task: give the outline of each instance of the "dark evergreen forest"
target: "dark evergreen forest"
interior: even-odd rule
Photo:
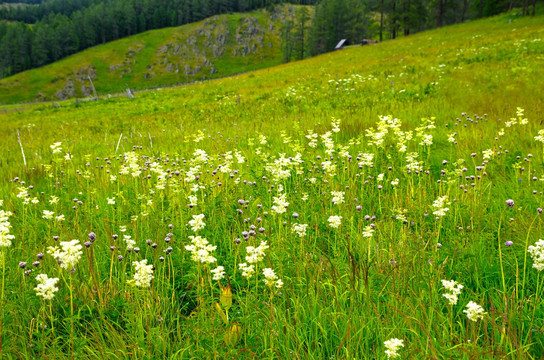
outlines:
[[[84,49],[148,30],[180,25],[201,20],[212,15],[247,11],[274,6],[285,0],[19,0],[0,3],[0,79],[28,69],[42,66]],[[521,8],[521,15],[531,15],[537,0],[307,0],[292,0],[288,3],[316,6],[312,19],[307,11],[301,12],[298,21],[288,22],[283,26],[285,60],[298,59],[332,50],[339,39],[346,38],[351,43],[360,42],[363,38],[382,40],[405,36],[423,30],[496,14],[517,7]]]

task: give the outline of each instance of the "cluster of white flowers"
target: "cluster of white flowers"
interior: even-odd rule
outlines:
[[[213,279],[214,281],[218,281],[224,278],[226,274],[226,273],[223,266],[219,266],[212,270],[211,271],[212,275],[213,273]]]
[[[207,162],[209,158],[209,155],[204,150],[200,149],[196,149],[193,154],[193,159],[190,161],[194,164],[203,164]]]
[[[488,160],[492,158],[493,158],[494,154],[494,150],[492,149],[487,149],[482,152],[483,154],[483,158],[484,160]]]
[[[126,246],[127,250],[131,250],[135,247],[136,243],[136,241],[132,239],[130,235],[123,235],[123,238],[126,244]]]
[[[151,286],[151,283],[154,277],[153,272],[153,265],[147,265],[147,259],[144,259],[140,261],[133,261],[133,266],[135,267],[135,271],[134,275],[132,279],[128,281],[129,285],[146,288]]]
[[[213,245],[210,245],[207,239],[203,238],[199,236],[188,236],[191,240],[192,245],[186,245],[185,248],[187,251],[191,252],[191,259],[196,262],[203,263],[212,263],[216,262],[216,257],[212,256],[212,252],[216,250],[217,246]]]
[[[308,224],[300,224],[294,223],[292,226],[292,232],[296,233],[298,236],[302,238],[302,237],[306,236],[306,230],[308,226]]]
[[[246,248],[246,252],[247,254],[245,258],[248,263],[250,264],[254,264],[260,262],[264,259],[265,255],[265,250],[269,248],[267,241],[262,241],[258,247],[248,246]]]
[[[283,193],[277,197],[274,197],[273,200],[274,204],[271,208],[272,211],[278,214],[286,213],[289,202],[286,201],[286,195],[287,194]]]
[[[325,147],[325,152],[328,156],[332,156],[332,155],[334,152],[334,143],[332,139],[332,132],[328,131],[330,132],[324,133],[326,134],[321,135],[322,140]]]
[[[188,223],[191,228],[193,232],[197,233],[200,230],[205,229],[203,228],[207,225],[203,222],[203,220],[205,216],[204,214],[200,214],[198,215],[193,215],[191,220]]]
[[[321,163],[323,169],[326,173],[329,176],[333,177],[336,173],[336,165],[334,164],[330,161],[326,161]]]
[[[11,225],[8,218],[12,216],[12,213],[9,211],[7,211],[0,209],[0,247],[8,247],[12,244],[11,240],[12,240],[16,237],[10,234]]]
[[[433,213],[435,215],[439,217],[445,216],[449,208],[445,207],[451,203],[447,201],[448,199],[448,195],[440,197],[438,199],[434,201],[432,206],[436,209]]]
[[[318,144],[318,134],[313,132],[314,131],[309,130],[308,133],[308,135],[306,135],[306,138],[310,140],[309,141],[308,146],[312,148],[316,148]]]
[[[417,152],[411,152],[413,153],[408,153],[406,156],[406,161],[409,165],[406,165],[407,171],[414,172],[421,172],[423,169],[422,162],[418,161],[417,159],[419,155]]]
[[[43,214],[42,218],[47,219],[45,220],[49,220],[53,219],[54,215],[54,212],[52,211],[47,210],[43,210]]]
[[[267,286],[272,287],[281,288],[283,285],[283,281],[280,279],[278,277],[271,268],[265,268],[264,270],[263,268],[264,281]]]
[[[195,195],[189,195],[188,198],[188,205],[192,206],[196,206],[198,203],[198,197]]]
[[[463,311],[467,316],[468,319],[475,322],[481,319],[483,319],[484,315],[487,314],[481,306],[476,303],[472,301],[470,301],[467,305],[467,309],[463,310]]]
[[[419,139],[420,137],[420,140],[419,145],[424,146],[431,146],[433,143],[433,136],[430,134],[426,134],[425,132],[426,130],[430,130],[435,128],[434,122],[435,118],[431,117],[432,118],[423,118],[421,119],[422,123],[420,127],[416,128],[416,134]]]
[[[290,169],[293,165],[291,158],[286,158],[284,152],[278,156],[280,157],[271,162],[266,165],[266,170],[271,174],[273,181],[278,182],[284,179],[289,178],[291,174]]]
[[[524,109],[517,107],[517,109],[516,114],[517,118],[512,118],[508,121],[506,121],[505,125],[506,127],[510,127],[518,124],[524,125],[528,124],[528,119],[524,117]]]
[[[539,271],[543,271],[544,269],[544,240],[540,239],[535,243],[535,245],[528,246],[528,251],[530,254],[532,258],[533,262],[533,268],[537,269]]]
[[[51,149],[53,154],[57,154],[62,152],[62,146],[61,148],[62,142],[57,142],[51,145],[50,146]]]
[[[373,153],[364,153],[360,156],[361,160],[358,164],[359,167],[365,166],[369,167],[373,167],[374,155]]]
[[[34,205],[39,203],[39,199],[36,197],[31,197],[30,194],[25,186],[19,186],[18,189],[19,193],[18,191],[17,198],[23,199],[23,204],[26,205],[30,204],[30,203],[34,204]]]
[[[240,270],[242,271],[242,276],[243,276],[249,279],[255,272],[255,265],[263,260],[265,256],[265,250],[269,248],[269,247],[266,241],[262,241],[259,246],[255,248],[256,247],[250,246],[246,247],[246,251],[247,255],[246,255],[245,259],[248,263],[241,263],[238,265]]]
[[[449,142],[454,143],[456,142],[455,135],[456,137],[457,133],[453,133],[449,135],[448,140]]]
[[[333,204],[340,204],[345,203],[344,196],[345,192],[339,191],[331,191],[332,201]]]
[[[384,342],[385,347],[386,349],[385,353],[387,357],[387,359],[394,359],[400,357],[399,351],[404,345],[403,340],[395,338],[393,338]]]
[[[338,228],[341,224],[342,216],[331,216],[328,218],[329,226],[333,228]]]
[[[168,174],[159,163],[155,162],[154,162],[150,165],[149,170],[151,172],[157,174],[157,183],[155,187],[160,190],[164,190],[166,187]]]
[[[60,260],[60,264],[62,268],[69,271],[75,268],[75,266],[79,261],[83,253],[82,250],[83,248],[79,241],[80,240],[73,240],[66,242],[60,242],[61,250],[57,247],[48,247],[48,253],[52,255],[55,259]]]
[[[239,266],[239,270],[243,271],[242,272],[242,276],[249,279],[255,272],[255,266],[253,265],[249,265],[246,263],[240,263]]]
[[[115,205],[115,197],[111,198],[107,198],[107,204],[110,205]]]
[[[196,176],[199,174],[201,167],[200,165],[196,165],[196,166],[191,167],[185,172],[185,176],[184,181],[190,183],[190,182],[194,182],[196,180]]]
[[[42,297],[45,300],[52,300],[54,297],[54,293],[60,289],[56,287],[56,283],[60,280],[57,278],[48,278],[47,274],[39,274],[36,278],[38,284],[36,288],[34,288],[38,296]]]
[[[336,133],[340,132],[340,126],[341,120],[333,117],[331,121],[332,130],[335,134]]]
[[[140,170],[138,155],[134,152],[128,152],[124,154],[125,158],[125,165],[124,163],[122,170],[121,168],[120,174],[121,174],[125,175],[130,174],[134,177],[138,177],[141,173],[141,168]]]
[[[369,238],[373,236],[374,228],[372,225],[367,225],[363,230],[363,237]]]
[[[453,305],[457,304],[458,298],[461,292],[461,290],[464,286],[461,284],[453,280],[447,281],[449,280],[441,280],[443,287],[449,292],[442,295],[448,300],[451,305]]]
[[[541,129],[540,131],[539,129],[538,136],[535,136],[534,138],[536,141],[544,143],[544,129]]]

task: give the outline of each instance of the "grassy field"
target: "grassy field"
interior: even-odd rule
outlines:
[[[510,14],[445,28],[371,46],[351,48],[306,60],[219,80],[176,88],[138,93],[136,98],[108,98],[97,102],[20,105],[0,108],[1,287],[1,359],[393,359],[398,354],[403,359],[543,359],[544,350],[544,244],[543,199],[544,183],[544,17],[541,10],[536,17],[520,18]]]
[[[0,104],[7,104],[42,101],[56,101],[71,98],[85,98],[93,95],[91,81],[94,85],[98,94],[103,96],[123,92],[129,87],[133,90],[153,88],[223,77],[280,64],[283,59],[281,47],[281,28],[283,22],[294,19],[297,7],[289,5],[277,6],[273,11],[260,10],[249,13],[237,13],[212,17],[203,21],[173,28],[154,30],[88,49],[57,62],[43,67],[31,70],[0,80]]]

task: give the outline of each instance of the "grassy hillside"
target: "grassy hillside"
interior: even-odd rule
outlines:
[[[271,12],[263,10],[245,14],[234,14],[215,16],[200,22],[183,26],[150,31],[89,49],[52,64],[18,74],[0,81],[0,103],[12,103],[55,100],[92,95],[91,79],[98,93],[102,95],[121,92],[128,87],[132,89],[144,89],[222,77],[234,74],[280,64],[282,60],[281,43],[281,27],[283,22],[294,19],[295,7],[286,5],[275,9]]]
[[[0,108],[0,245],[3,280],[0,301],[0,358],[115,359],[391,359],[397,352],[401,359],[541,359],[544,352],[544,245],[544,147],[544,101],[541,81],[544,77],[544,15],[522,18],[510,14],[432,31],[372,46],[350,48],[303,61],[183,87],[138,93],[134,99],[122,97],[82,103],[10,105]],[[34,290],[43,279],[38,273],[59,279],[49,293]],[[54,247],[71,247],[73,256]]]

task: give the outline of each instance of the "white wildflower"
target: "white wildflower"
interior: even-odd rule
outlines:
[[[132,239],[130,235],[123,235],[123,240],[125,241],[127,250],[131,250],[135,247],[136,243],[136,241]]]
[[[133,265],[135,268],[135,272],[133,278],[127,282],[131,285],[139,287],[147,288],[151,286],[151,283],[154,277],[153,272],[153,265],[147,265],[147,259],[144,259],[140,261],[133,261]]]
[[[292,225],[292,232],[296,233],[298,236],[302,238],[302,237],[306,236],[306,230],[308,226],[308,224],[298,224],[296,223]]]
[[[52,300],[54,297],[54,293],[60,289],[56,285],[60,278],[48,278],[47,274],[39,274],[36,278],[38,284],[36,288],[34,288],[38,296],[42,297],[45,300]]]
[[[243,271],[242,272],[242,276],[249,279],[255,272],[255,266],[253,265],[248,265],[245,263],[240,263],[239,266],[239,270]]]
[[[75,266],[79,261],[83,253],[82,250],[83,248],[79,241],[80,240],[73,240],[66,242],[60,242],[61,250],[57,247],[48,247],[48,253],[52,255],[55,259],[60,260],[60,264],[62,268],[69,271],[75,268]]]
[[[340,204],[345,203],[344,198],[344,196],[345,192],[339,191],[332,191],[331,193],[332,199],[332,203],[335,204]]]
[[[226,273],[223,266],[218,266],[218,267],[210,271],[213,275],[213,279],[214,281],[218,281],[224,278],[226,274]]]
[[[400,355],[398,352],[404,345],[403,340],[395,338],[392,338],[392,339],[385,341],[384,344],[386,348],[385,352],[388,359],[392,359],[400,357]]]
[[[47,210],[43,210],[43,214],[42,218],[47,219],[45,220],[49,220],[53,219],[54,215],[54,212],[52,211]]]
[[[535,136],[534,138],[536,141],[544,143],[544,129],[542,129],[538,131],[538,136]]]
[[[341,224],[341,222],[342,216],[331,216],[328,218],[329,226],[333,228],[338,228]]]
[[[50,146],[51,149],[53,154],[61,153],[62,151],[62,146],[61,148],[62,142],[57,142],[51,145]]]
[[[467,305],[467,309],[466,309],[462,311],[467,315],[468,319],[475,322],[479,320],[483,319],[484,315],[487,314],[481,306],[476,303],[472,301],[470,301]]]
[[[199,236],[188,236],[191,240],[192,245],[186,245],[185,249],[191,253],[191,259],[196,262],[201,263],[212,263],[216,262],[216,258],[212,256],[212,252],[216,250],[217,246],[211,245],[209,243],[206,239]]]
[[[530,254],[533,261],[533,268],[537,269],[537,271],[543,271],[544,269],[544,240],[540,239],[535,243],[535,245],[528,246],[528,251]]]
[[[272,211],[278,214],[280,214],[285,213],[289,204],[286,200],[286,194],[283,192],[280,196],[272,198],[274,199],[274,204],[271,208]]]
[[[450,204],[452,204],[446,200],[448,200],[448,196],[443,196],[438,198],[438,199],[434,201],[432,206],[437,210],[432,213],[435,215],[439,217],[445,216],[449,208],[445,207]]]
[[[203,222],[203,220],[205,216],[204,214],[200,214],[198,215],[193,215],[192,217],[193,219],[189,221],[189,226],[191,226],[192,231],[196,233],[200,230],[205,229],[203,228],[207,225]]]
[[[9,217],[12,217],[12,213],[11,212],[0,209],[0,247],[7,247],[11,246],[12,242],[11,242],[15,237],[16,236],[10,234],[11,225],[9,221]]]
[[[375,230],[374,230],[373,226],[369,225],[363,229],[363,237],[368,238],[372,237]]]
[[[188,205],[191,206],[196,206],[198,203],[198,197],[195,195],[189,195],[188,198]]]
[[[458,296],[459,296],[464,286],[461,284],[453,280],[447,281],[449,280],[441,280],[441,283],[448,293],[443,294],[444,297],[448,300],[451,305],[456,305],[458,300]]]
[[[246,250],[247,254],[245,258],[248,263],[250,264],[254,264],[260,262],[264,259],[265,255],[265,250],[269,248],[266,241],[262,241],[258,247],[248,246],[247,245]]]
[[[267,286],[272,287],[281,288],[283,285],[283,283],[274,272],[271,268],[265,268],[264,270],[263,268],[264,281]]]

